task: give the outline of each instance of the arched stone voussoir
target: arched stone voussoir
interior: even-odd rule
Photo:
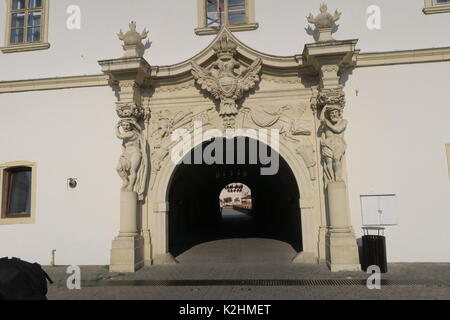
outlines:
[[[300,206],[303,208],[314,208],[314,193],[313,184],[311,181],[308,169],[302,157],[292,150],[292,146],[287,143],[282,139],[279,139],[279,148],[278,152],[281,158],[285,160],[295,177],[300,194]],[[149,192],[149,198],[151,203],[167,203],[169,200],[169,196],[168,192],[173,175],[177,167],[181,163],[174,163],[171,158],[170,151],[169,151],[168,160],[164,162],[155,179],[155,183],[153,187]],[[195,136],[193,136],[193,141],[200,141],[188,151],[189,152],[210,139],[207,138],[199,139]],[[269,134],[267,143],[257,137],[259,141],[266,144],[272,148],[270,144],[270,136]]]

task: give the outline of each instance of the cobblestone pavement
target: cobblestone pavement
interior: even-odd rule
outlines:
[[[296,253],[290,246],[280,241],[264,239],[228,239],[206,243],[196,246],[177,257],[179,264],[146,267],[132,274],[109,273],[107,266],[81,266],[82,290],[68,290],[66,284],[66,266],[44,268],[56,283],[49,285],[48,299],[135,299],[182,300],[231,300],[330,299],[450,299],[450,264],[428,264],[424,263],[404,264],[390,264],[388,273],[382,275],[382,279],[407,281],[420,280],[425,283],[404,285],[382,285],[381,290],[370,290],[364,285],[292,285],[288,286],[224,285],[210,285],[204,286],[193,283],[178,286],[170,285],[156,285],[148,280],[243,280],[247,279],[270,280],[284,280],[367,279],[369,275],[363,272],[352,272],[332,273],[323,265],[298,265],[290,262]]]

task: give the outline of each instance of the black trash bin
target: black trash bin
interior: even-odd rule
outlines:
[[[375,265],[379,267],[382,273],[387,273],[388,270],[387,265],[386,244],[386,240],[383,234],[384,232],[384,228],[376,227],[363,227],[364,233],[362,240],[363,252],[362,267],[365,272],[369,266]],[[377,235],[371,235],[369,231],[377,231]]]

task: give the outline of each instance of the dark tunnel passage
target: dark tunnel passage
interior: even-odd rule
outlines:
[[[175,257],[199,244],[224,239],[243,238],[261,238],[278,240],[289,244],[298,252],[302,251],[302,245],[301,224],[299,202],[299,192],[295,178],[287,163],[279,156],[279,171],[274,175],[262,175],[260,170],[263,166],[259,160],[255,164],[251,164],[248,157],[249,153],[249,144],[256,141],[245,137],[245,146],[246,159],[245,164],[237,164],[236,151],[234,164],[188,164],[182,163],[178,165],[173,175],[169,190],[169,251]],[[224,187],[233,182],[238,182],[246,185],[251,189],[252,203],[252,210],[242,210],[230,208],[224,208],[222,213],[219,196]],[[194,148],[185,158],[193,159]],[[268,148],[274,157],[278,155],[273,149]],[[198,147],[204,149],[212,140]],[[237,146],[237,141],[244,138],[236,138],[233,145]],[[226,156],[225,141],[223,151]]]

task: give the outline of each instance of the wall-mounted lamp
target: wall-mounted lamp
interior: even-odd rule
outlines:
[[[67,181],[69,190],[70,189],[75,189],[77,186],[77,179],[75,178],[68,178]]]

